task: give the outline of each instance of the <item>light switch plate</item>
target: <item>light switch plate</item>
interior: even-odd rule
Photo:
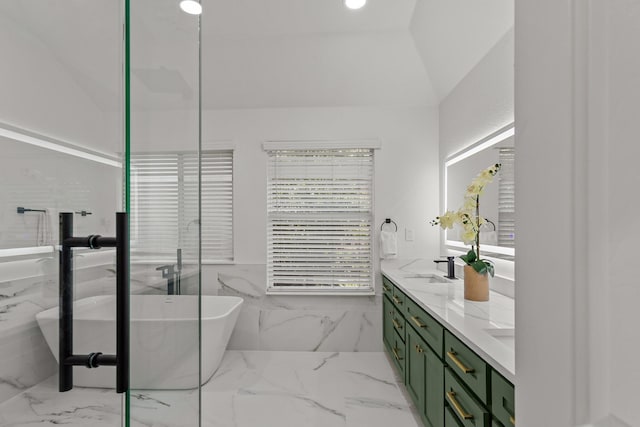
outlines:
[[[408,241],[413,241],[414,239],[414,230],[405,228],[405,240]]]

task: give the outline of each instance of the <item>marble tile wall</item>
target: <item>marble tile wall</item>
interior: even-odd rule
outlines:
[[[347,352],[382,351],[382,313],[380,296],[280,296],[266,295],[266,270],[264,264],[239,264],[224,266],[203,266],[203,293],[207,294],[230,295],[243,297],[245,302],[229,344],[229,349],[236,350],[315,351]]]

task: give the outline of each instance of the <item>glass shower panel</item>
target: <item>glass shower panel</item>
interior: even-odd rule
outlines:
[[[199,18],[181,11],[178,0],[130,0],[129,44],[130,62],[127,70],[130,80],[130,184],[129,199],[131,227],[131,257],[132,293],[136,289],[131,301],[131,384],[130,415],[131,425],[199,426],[200,364],[200,299],[199,130]]]
[[[116,368],[110,365],[88,370],[85,366],[73,366],[72,389],[61,392],[59,377],[59,302],[60,214],[67,213],[73,224],[72,236],[115,236],[116,212],[123,210],[123,93],[122,2],[110,0],[93,0],[89,2],[71,2],[60,0],[22,0],[18,2],[0,2],[0,49],[4,59],[0,64],[0,323],[0,425],[31,425],[116,426],[122,423],[124,398],[114,391]],[[115,249],[72,248],[73,280],[68,290],[72,291],[73,329],[72,354],[87,355],[93,353],[116,354],[115,310],[116,276]]]

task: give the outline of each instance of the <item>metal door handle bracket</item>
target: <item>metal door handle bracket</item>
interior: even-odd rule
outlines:
[[[59,391],[64,392],[73,389],[73,366],[84,366],[88,368],[97,368],[101,366],[116,366],[116,393],[122,393],[128,390],[129,386],[129,245],[129,229],[128,214],[122,212],[116,213],[116,237],[103,237],[99,235],[92,235],[84,237],[73,237],[73,213],[66,212],[59,215],[60,225],[59,290],[60,297],[59,312]],[[117,331],[116,346],[116,354],[112,355],[95,352],[88,354],[73,354],[73,302],[74,298],[73,281],[73,249],[78,247],[93,249],[99,249],[103,247],[115,247],[117,264],[116,303],[116,327]]]

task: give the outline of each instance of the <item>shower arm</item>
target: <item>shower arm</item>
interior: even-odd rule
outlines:
[[[73,366],[84,366],[88,368],[97,368],[101,366],[116,366],[116,393],[122,393],[128,390],[129,386],[129,279],[129,227],[128,214],[121,212],[116,213],[116,237],[105,237],[98,235],[92,235],[84,237],[73,237],[73,213],[66,212],[59,215],[60,221],[60,229],[59,286],[60,290],[59,319],[59,391],[64,392],[73,389]],[[116,345],[116,354],[112,355],[95,352],[88,354],[73,354],[73,253],[72,248],[80,248],[99,249],[103,247],[115,247],[117,264],[116,294],[116,328],[117,332]]]

